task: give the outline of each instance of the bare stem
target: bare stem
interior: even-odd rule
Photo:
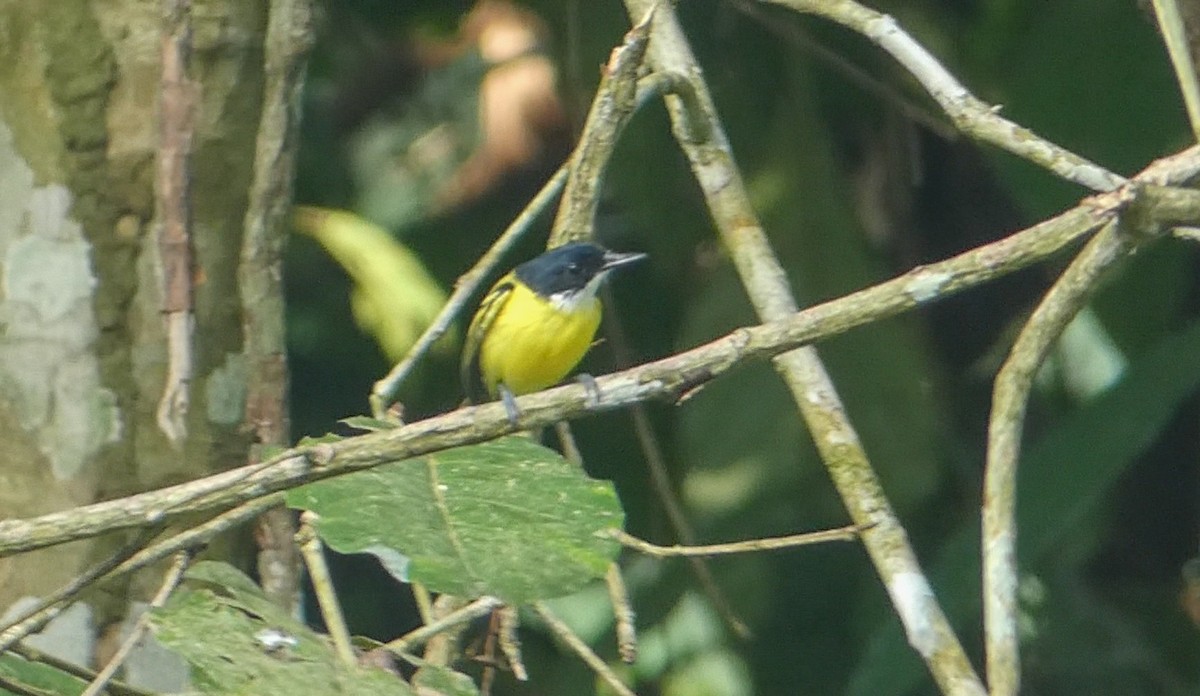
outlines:
[[[314,39],[312,0],[282,0],[271,2],[264,45],[264,79],[263,102],[256,140],[253,180],[249,189],[238,276],[247,372],[245,423],[247,432],[253,432],[255,444],[250,449],[249,461],[259,461],[265,446],[283,446],[291,441],[287,404],[288,380],[284,324],[282,257],[292,194],[300,119],[300,100],[306,76],[306,60]],[[300,565],[293,540],[295,529],[292,513],[281,507],[265,512],[256,523],[255,537],[258,547],[257,567],[264,593],[285,610],[296,611],[300,600]]]
[[[832,382],[814,348],[804,347],[774,356],[774,364],[790,391],[853,521],[862,529],[862,540],[891,597],[911,643],[925,661],[945,692],[982,695],[984,689],[925,579],[902,526],[892,510]],[[716,227],[734,263],[758,316],[766,322],[781,321],[799,311],[784,271],[769,244],[746,191],[708,88],[671,6],[646,0],[625,0],[630,17],[641,17],[652,5],[657,7],[648,58],[653,68],[686,76],[689,88],[665,99],[678,143],[689,160]],[[707,125],[699,131],[695,124]]]
[[[797,12],[821,16],[861,34],[887,52],[912,74],[950,117],[959,129],[971,137],[995,145],[1046,168],[1065,179],[1097,191],[1109,191],[1123,184],[1125,179],[999,115],[999,110],[975,97],[919,43],[903,30],[893,18],[865,7],[852,0],[762,0],[769,3],[785,6]]]
[[[627,664],[632,664],[636,661],[637,653],[637,638],[635,616],[624,580],[621,574],[620,566],[614,562],[610,566],[606,574],[606,580],[610,601],[614,610],[618,651],[623,662]]]
[[[737,331],[689,351],[598,378],[600,398],[580,385],[566,385],[517,398],[522,416],[514,427],[500,403],[463,408],[396,428],[290,450],[267,462],[231,470],[186,483],[32,518],[0,520],[0,557],[196,513],[235,506],[301,484],[447,448],[491,439],[517,430],[548,426],[558,421],[614,409],[655,398],[676,398],[747,360],[760,359],[847,332],[856,327],[887,318],[1000,277],[1055,254],[1083,238],[1129,203],[1128,198],[1105,194],[1031,228],[943,261],[920,267],[891,280],[766,323]],[[1162,181],[1200,168],[1200,148],[1194,148],[1147,168],[1146,176]]]
[[[595,652],[542,602],[536,602],[533,606],[534,610],[557,638],[568,648],[573,652],[599,677],[614,691],[622,696],[636,696],[636,695]]]
[[[1193,135],[1200,142],[1200,85],[1193,61],[1185,24],[1180,14],[1176,0],[1153,0],[1153,5],[1160,29],[1169,54],[1184,101]]]
[[[1113,221],[1088,243],[1047,294],[1025,325],[996,378],[989,426],[982,523],[983,537],[984,620],[987,655],[987,673],[991,696],[1016,696],[1020,676],[1016,596],[1018,581],[1016,546],[1015,496],[1017,468],[1024,419],[1034,375],[1066,325],[1084,305],[1104,271],[1134,248],[1131,237],[1119,231],[1117,224]]]
[[[149,627],[151,611],[164,606],[169,596],[178,585],[191,561],[192,556],[190,552],[185,551],[177,554],[175,561],[165,576],[160,588],[149,604],[138,618],[131,630],[114,655],[82,692],[80,696],[97,696],[106,690],[109,683],[143,637]]]
[[[488,614],[494,609],[504,604],[497,597],[485,596],[438,619],[416,629],[384,645],[384,648],[397,653],[407,652],[409,648],[423,643],[442,632]]]
[[[315,527],[318,517],[314,512],[306,511],[301,516],[300,526],[296,534],[296,540],[308,571],[323,619],[333,643],[336,652],[343,665],[353,666],[357,663],[349,633],[323,553],[323,548]]]
[[[802,546],[839,541],[856,541],[860,535],[860,529],[853,524],[844,527],[786,536],[755,539],[745,541],[705,545],[682,545],[662,546],[653,544],[620,530],[615,531],[614,536],[622,545],[650,556],[662,558],[671,557],[683,557],[710,556],[793,548]]]

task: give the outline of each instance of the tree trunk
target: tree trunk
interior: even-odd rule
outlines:
[[[190,479],[246,462],[252,433],[245,423],[248,377],[258,360],[247,354],[239,276],[244,229],[263,94],[267,3],[263,0],[196,0],[193,7],[190,76],[199,91],[190,175],[190,274],[192,330],[182,343],[193,355],[187,402],[174,437],[157,416],[168,374],[163,267],[157,230],[155,188],[164,13],[159,3],[131,0],[0,0],[0,446],[0,518],[28,517]],[[38,647],[86,663],[106,653],[132,603],[151,594],[161,574],[149,573],[89,595],[48,629]],[[0,560],[0,613],[10,612],[61,586],[127,540],[112,536]],[[246,566],[249,545],[215,551]]]

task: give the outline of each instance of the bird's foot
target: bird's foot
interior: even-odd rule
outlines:
[[[520,411],[516,403],[514,395],[508,388],[501,384],[499,387],[500,396],[510,425],[517,428],[520,415]]]
[[[585,389],[586,393],[586,405],[590,408],[594,408],[599,405],[601,397],[601,393],[596,379],[591,375],[587,373],[581,373],[576,377],[576,381],[580,383]]]

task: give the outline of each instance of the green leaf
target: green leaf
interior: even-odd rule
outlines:
[[[1200,323],[1167,337],[1134,361],[1122,381],[1083,407],[1030,448],[1022,460],[1018,485],[1018,553],[1023,570],[1035,570],[1053,559],[1057,545],[1088,512],[1095,510],[1129,465],[1149,446],[1181,405],[1200,385]],[[980,614],[980,561],[978,524],[973,523],[944,544],[937,560],[927,572],[943,608],[956,627],[977,626]],[[846,693],[879,696],[910,693],[918,687],[926,672],[922,663],[906,642],[899,624],[892,619],[874,631]]]
[[[353,281],[352,311],[359,326],[373,336],[388,357],[394,361],[402,358],[439,313],[447,298],[445,292],[428,271],[421,259],[384,229],[350,212],[302,206],[296,210],[295,225],[298,230],[314,237],[346,271]],[[453,347],[456,339],[450,334],[435,344],[433,350],[444,353]]]
[[[205,694],[288,694],[292,696],[327,694],[369,694],[411,696],[413,691],[396,676],[382,670],[341,665],[327,641],[268,600],[249,578],[225,563],[200,562],[186,574],[185,587],[172,596],[164,607],[153,612],[151,619],[158,641],[181,655],[190,664],[194,685]]]
[[[58,696],[81,693],[86,685],[83,681],[51,666],[26,660],[12,653],[0,654],[0,680],[23,689],[28,693]],[[0,687],[0,694],[13,693]]]
[[[318,513],[317,529],[325,543],[344,553],[368,552],[377,555],[397,578],[419,581],[431,590],[465,596],[494,595],[513,605],[568,594],[604,574],[620,547],[605,531],[622,526],[623,515],[611,483],[589,479],[579,468],[556,453],[519,435],[478,445],[457,448],[294,489],[287,494],[288,505]]]

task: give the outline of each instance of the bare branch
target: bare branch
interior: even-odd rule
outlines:
[[[137,620],[118,650],[103,668],[87,686],[80,696],[96,696],[105,692],[118,669],[124,664],[149,628],[150,612],[165,605],[166,601],[182,579],[184,573],[191,561],[193,555],[189,552],[185,551],[177,554],[176,560],[165,576],[159,590]]]
[[[356,665],[356,659],[347,625],[339,604],[330,573],[323,554],[323,547],[315,527],[318,516],[309,510],[301,514],[301,523],[296,535],[296,541],[307,568],[324,622],[334,645],[335,651],[342,664],[349,667]]]
[[[1188,40],[1185,24],[1180,14],[1176,0],[1153,0],[1153,5],[1162,35],[1168,51],[1185,104],[1194,138],[1200,142],[1200,87]]]
[[[626,686],[605,662],[598,657],[595,652],[560,619],[552,613],[545,603],[538,602],[533,605],[535,611],[560,641],[580,658],[599,677],[615,692],[623,696],[637,696],[627,685]]]
[[[748,360],[764,358],[883,319],[1017,271],[1063,250],[1114,216],[1129,201],[1110,196],[1100,196],[1031,228],[935,264],[918,267],[894,279],[787,316],[784,320],[742,329],[683,353],[598,378],[599,400],[582,385],[573,384],[517,397],[522,416],[514,426],[500,403],[464,408],[397,428],[326,443],[294,448],[267,462],[227,471],[183,484],[28,519],[0,520],[0,557],[169,519],[184,514],[226,508],[301,484],[455,446],[488,440],[514,431],[538,427],[655,398],[674,398]],[[1152,165],[1146,172],[1169,182],[1200,170],[1200,147]]]
[[[418,628],[382,646],[396,653],[405,653],[409,648],[423,643],[435,636],[451,628],[461,625],[488,614],[494,609],[503,606],[503,602],[497,598],[489,596],[485,596],[442,617]]]
[[[190,158],[198,106],[198,89],[187,75],[191,50],[191,0],[163,0],[162,68],[159,108],[159,149],[156,188],[156,202],[158,211],[157,248],[163,287],[162,303],[166,328],[167,370],[163,393],[156,414],[159,428],[171,443],[178,445],[186,435],[186,420],[190,395],[190,381],[193,375],[193,322],[190,163]]]
[[[373,415],[377,418],[385,418],[388,407],[393,403],[400,386],[436,341],[446,333],[470,300],[493,272],[505,255],[523,236],[542,212],[551,204],[566,182],[568,171],[567,165],[563,165],[546,183],[520,214],[496,240],[486,253],[478,259],[472,268],[459,278],[452,294],[436,318],[424,332],[404,359],[374,385],[370,400]]]
[[[805,347],[775,356],[774,361],[816,443],[820,456],[855,524],[863,530],[862,541],[886,587],[913,647],[921,654],[944,692],[982,695],[984,689],[940,607],[934,599],[902,527],[884,493],[834,385],[814,348]],[[700,70],[670,4],[658,4],[648,58],[654,68],[685,76],[690,88],[666,99],[677,140],[688,159],[717,229],[733,261],[758,316],[765,321],[781,321],[798,310],[784,270],[772,250],[746,192],[732,152]],[[650,0],[625,0],[630,16],[639,17],[654,3]],[[925,588],[922,594],[907,593],[903,588]]]
[[[291,441],[287,404],[289,390],[284,325],[282,254],[292,194],[300,119],[300,100],[305,78],[306,59],[314,39],[311,0],[283,0],[271,3],[265,42],[263,103],[257,137],[253,179],[249,191],[238,277],[247,372],[245,423],[255,435],[256,446],[251,448],[250,461],[261,461],[261,446],[283,446]],[[299,604],[300,570],[292,537],[296,530],[290,512],[282,508],[266,511],[256,524],[255,539],[259,547],[257,566],[263,590],[275,603],[293,612]]]
[[[974,96],[919,43],[901,29],[892,17],[867,8],[851,0],[761,0],[765,2],[784,6],[801,13],[818,15],[858,32],[890,54],[913,75],[963,132],[979,140],[995,145],[1046,168],[1063,178],[1096,191],[1110,191],[1123,184],[1125,179],[1082,157],[1038,136],[1029,130],[1000,116],[997,107],[986,104]]]
[[[662,546],[653,544],[619,530],[613,534],[622,545],[648,555],[661,558],[670,557],[686,557],[719,555],[784,549],[835,541],[852,541],[859,538],[860,530],[855,524],[844,527],[800,534],[717,544],[684,546],[680,545]]]

